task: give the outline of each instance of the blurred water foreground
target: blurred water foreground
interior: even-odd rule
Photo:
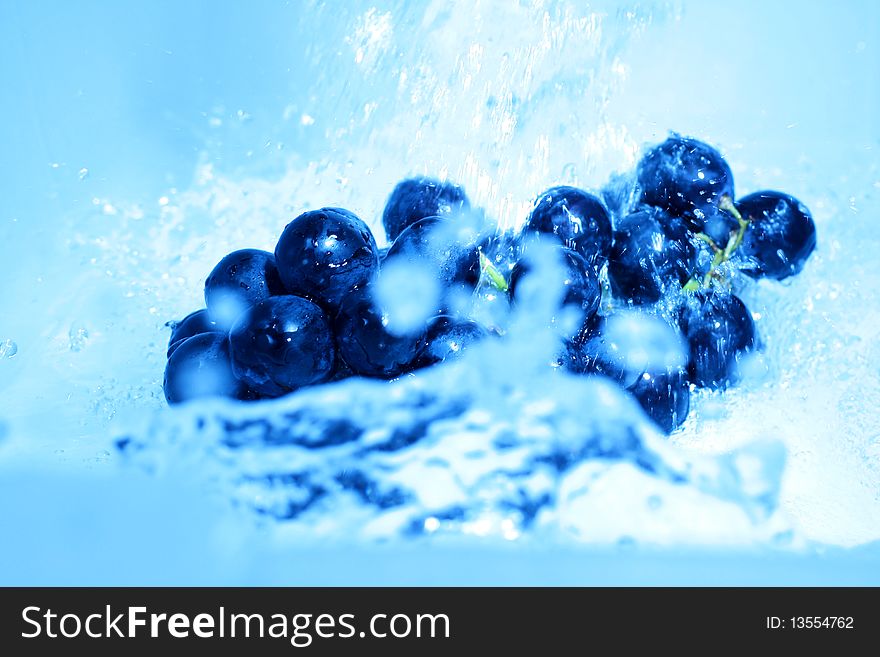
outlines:
[[[0,220],[0,254],[4,275],[0,329],[0,565],[0,584],[702,583],[877,584],[880,568],[880,370],[880,265],[874,219],[879,209],[880,8],[868,2],[831,7],[743,2],[711,7],[689,3],[537,2],[273,4],[217,10],[206,3],[86,3],[46,10],[18,2],[0,6],[0,81],[20,94],[0,110],[0,168],[7,192]],[[734,391],[697,396],[686,426],[669,439],[662,438],[629,400],[604,383],[540,368],[542,343],[511,339],[473,353],[468,361],[389,384],[352,380],[248,407],[219,401],[166,410],[160,388],[168,321],[201,306],[201,281],[221,255],[239,247],[271,248],[284,223],[304,209],[333,204],[351,208],[381,235],[380,210],[394,182],[409,172],[448,176],[462,183],[474,202],[505,227],[523,221],[534,195],[555,182],[597,189],[672,128],[719,145],[733,167],[739,193],[778,187],[810,206],[819,231],[819,248],[802,275],[785,285],[761,282],[741,291],[765,343],[761,357]],[[822,52],[803,35],[823,33]],[[532,345],[527,359],[509,351]]]

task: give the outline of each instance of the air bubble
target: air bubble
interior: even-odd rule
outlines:
[[[88,330],[84,327],[76,324],[72,324],[69,330],[69,347],[72,352],[80,352],[87,344],[89,337]]]
[[[18,346],[14,341],[10,339],[6,339],[0,343],[0,358],[11,358],[15,356],[18,352]]]

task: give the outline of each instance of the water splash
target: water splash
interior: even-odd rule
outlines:
[[[558,540],[615,543],[624,537],[654,543],[728,544],[767,540],[791,529],[778,512],[778,496],[785,451],[776,443],[750,446],[721,458],[691,456],[668,445],[629,396],[603,378],[566,376],[546,366],[540,340],[525,345],[497,339],[452,364],[432,368],[390,383],[354,379],[305,391],[274,402],[249,407],[221,401],[190,405],[155,417],[146,428],[121,438],[117,447],[135,463],[151,468],[192,463],[195,476],[205,477],[240,504],[279,521],[291,521],[296,535],[373,539],[443,533],[498,537],[507,540],[556,535]]]

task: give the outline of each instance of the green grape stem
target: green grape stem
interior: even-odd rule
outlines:
[[[711,238],[702,232],[696,234],[697,239],[706,242],[712,248],[714,255],[712,263],[708,271],[704,276],[701,283],[697,282],[695,278],[690,279],[684,286],[684,291],[691,291],[709,286],[713,277],[717,276],[717,268],[726,261],[730,260],[736,250],[742,243],[746,231],[750,224],[749,220],[743,218],[729,195],[725,194],[719,198],[719,209],[728,212],[737,220],[739,227],[736,233],[732,235],[722,250]]]
[[[700,240],[703,241],[709,245],[713,251],[713,252],[717,253],[720,249],[716,244],[709,236],[704,233],[700,232],[701,233],[696,233],[695,237]]]
[[[504,277],[501,273],[487,257],[480,251],[479,256],[480,260],[481,274],[497,289],[502,292],[508,292],[508,284]]]
[[[749,220],[743,218],[730,197],[726,194],[721,197],[719,205],[720,209],[726,211],[736,218],[739,225],[739,229],[736,235],[728,244],[726,250],[728,260],[732,254],[741,244],[744,238],[745,232],[750,224]]]

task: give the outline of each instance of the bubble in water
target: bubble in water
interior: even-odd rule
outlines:
[[[87,344],[89,337],[89,332],[85,327],[75,323],[71,325],[68,333],[69,339],[69,347],[71,351],[78,352],[82,350]]]
[[[528,250],[523,258],[530,268],[517,285],[516,290],[517,305],[519,315],[525,315],[537,318],[544,318],[537,321],[544,323],[555,315],[561,307],[565,292],[564,285],[560,282],[566,279],[563,262],[558,245],[554,240],[539,235],[534,241],[529,243]]]
[[[432,315],[436,314],[440,299],[440,285],[431,268],[401,259],[391,259],[384,267],[376,283],[375,291],[376,301],[388,314],[388,330],[394,334],[403,335],[410,333],[422,326]]]
[[[6,339],[0,343],[0,358],[11,358],[15,356],[18,352],[18,346],[14,341],[10,339]]]
[[[211,318],[224,330],[230,329],[238,318],[248,309],[248,305],[234,290],[228,293],[217,289],[212,295],[211,304]]]
[[[636,372],[659,372],[683,368],[687,361],[686,347],[679,333],[659,318],[637,311],[623,311],[608,319],[605,330],[607,347],[614,350],[618,357],[622,358],[627,369]]]
[[[759,352],[745,354],[739,362],[736,368],[737,375],[740,379],[740,385],[757,385],[765,382],[770,372],[770,368],[765,355]]]

